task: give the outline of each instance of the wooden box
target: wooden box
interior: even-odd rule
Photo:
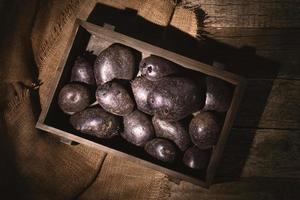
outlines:
[[[53,87],[45,108],[41,113],[38,121],[36,127],[42,130],[53,134],[62,138],[90,146],[106,152],[111,153],[132,161],[162,172],[176,179],[185,180],[208,188],[212,182],[218,164],[220,160],[238,108],[241,99],[245,84],[244,79],[238,76],[228,72],[202,63],[177,54],[129,37],[124,35],[78,19],[75,24],[74,31],[69,39],[67,49],[58,69],[57,77],[53,77],[55,87]],[[60,90],[69,80],[72,65],[76,57],[86,50],[92,50],[96,55],[111,44],[116,42],[121,43],[137,50],[141,52],[143,58],[152,54],[158,55],[174,62],[186,68],[198,71],[202,73],[222,79],[230,83],[234,86],[234,93],[230,107],[226,114],[224,123],[217,144],[213,147],[211,157],[206,171],[200,172],[195,172],[186,168],[175,165],[172,167],[163,164],[152,158],[139,148],[132,145],[127,145],[119,138],[107,140],[99,139],[88,135],[82,134],[72,128],[68,121],[68,116],[62,114],[57,104],[57,97]]]

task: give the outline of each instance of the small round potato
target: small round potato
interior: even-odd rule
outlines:
[[[93,69],[93,65],[86,59],[82,56],[78,56],[73,67],[72,66],[71,77],[71,82],[80,82],[85,83],[89,85],[95,85],[95,81]]]
[[[81,111],[88,107],[91,101],[91,93],[88,87],[82,84],[78,83],[69,83],[64,86],[60,91],[58,97],[58,104],[62,111],[68,114],[73,114],[77,112]]]
[[[209,148],[215,144],[216,144],[218,137],[219,133],[221,129],[217,116],[211,112],[207,111],[202,111],[196,115],[191,121],[189,125],[189,133],[191,137],[192,142],[197,146],[200,148]]]
[[[213,110],[219,112],[225,112],[229,109],[232,98],[233,93],[233,89],[230,86],[230,84],[220,79],[219,79],[212,77],[207,77],[206,80],[207,90],[206,95],[206,99],[205,103],[204,110]]]
[[[157,138],[155,138],[147,143],[145,146],[145,150],[148,154],[157,159],[164,162],[171,163],[175,161],[176,155],[176,149],[174,145],[169,141],[165,139]]]
[[[140,66],[139,66],[141,74],[151,81],[156,81],[161,79],[162,78],[171,74],[173,74],[179,71],[177,65],[174,63],[161,57],[153,55],[150,56],[145,58],[140,62]]]
[[[183,157],[183,163],[187,166],[193,169],[204,170],[207,166],[209,161],[210,155],[210,151],[208,150],[199,149],[198,147],[194,146],[186,150]]]
[[[107,112],[101,108],[99,107],[92,107],[84,110],[80,112],[76,113],[70,117],[70,122],[73,127],[77,130],[83,133],[98,137],[99,138],[111,138],[117,135],[120,128],[120,122],[117,116],[115,116]]]
[[[123,117],[124,130],[121,134],[122,137],[129,142],[137,146],[143,146],[150,140],[154,137],[154,129],[152,124],[151,121],[147,115],[137,110],[135,110],[135,111],[128,115]]]

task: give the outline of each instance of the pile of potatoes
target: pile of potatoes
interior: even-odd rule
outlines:
[[[104,50],[94,59],[88,52],[77,57],[72,68],[70,80],[59,92],[57,101],[61,110],[70,116],[69,121],[73,128],[82,133],[105,139],[120,137],[133,145],[140,147],[153,157],[163,162],[171,164],[179,160],[192,169],[202,170],[206,168],[210,157],[209,149],[216,143],[223,124],[217,113],[225,113],[230,106],[232,95],[232,89],[230,84],[213,77],[201,75],[195,71],[188,70],[170,61],[156,55],[152,55],[140,60],[136,50],[118,43],[114,43]]]

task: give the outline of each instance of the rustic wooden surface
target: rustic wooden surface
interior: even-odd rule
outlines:
[[[300,61],[299,53],[300,47],[300,29],[288,29],[280,28],[282,29],[268,28],[240,28],[232,27],[230,28],[206,28],[210,36],[219,42],[230,45],[227,49],[231,50],[230,55],[236,59],[235,61],[248,66],[252,70],[240,71],[245,76],[252,78],[277,78],[296,79],[300,79],[300,67],[299,69]],[[240,58],[233,55],[239,52],[243,52],[244,56]],[[245,67],[241,65],[241,69],[245,69]],[[250,64],[254,65],[251,68]],[[257,64],[260,68],[256,67]],[[263,57],[266,60],[262,60]],[[265,62],[261,64],[260,62]]]
[[[248,86],[239,113],[225,149],[224,156],[217,172],[216,183],[207,190],[185,182],[178,184],[170,182],[170,199],[231,199],[300,199],[300,193],[300,113],[300,42],[299,38],[300,32],[299,14],[300,0],[281,1],[265,0],[261,1],[217,0],[182,0],[191,7],[200,5],[204,12],[209,16],[206,24],[207,38],[203,45],[204,50],[218,61],[226,64],[226,69],[248,78]]]
[[[298,0],[241,0],[185,0],[188,2],[193,2],[190,4],[197,5],[201,5],[202,9],[208,14],[209,18],[209,22],[208,26],[215,27],[240,27],[269,28],[291,28],[300,27],[300,15],[299,11],[300,7],[300,1]]]

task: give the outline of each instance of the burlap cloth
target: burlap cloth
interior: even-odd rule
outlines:
[[[169,182],[166,176],[161,173],[82,145],[71,146],[62,143],[48,134],[35,129],[35,125],[39,108],[43,109],[45,101],[48,97],[49,90],[52,86],[52,79],[56,74],[56,69],[65,49],[67,39],[71,32],[75,18],[87,19],[92,10],[98,2],[120,9],[129,8],[136,9],[138,15],[155,24],[162,26],[172,25],[178,29],[189,34],[193,37],[197,37],[197,23],[195,13],[190,9],[186,9],[171,0],[102,0],[98,1],[92,0],[88,1],[78,0],[54,0],[44,1],[30,0],[22,1],[12,0],[0,3],[0,11],[2,22],[0,46],[1,57],[1,82],[0,86],[1,102],[1,118],[0,151],[1,160],[0,165],[0,190],[3,199],[139,199],[168,199],[170,195]],[[41,79],[42,84],[38,91],[33,91],[29,89],[31,82]],[[40,101],[40,106],[38,105],[36,96]]]

